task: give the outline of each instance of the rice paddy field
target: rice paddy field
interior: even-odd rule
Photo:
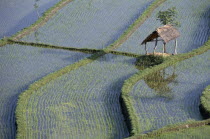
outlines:
[[[210,85],[208,85],[204,90],[201,97],[201,103],[200,107],[202,114],[203,117],[204,115],[204,118],[208,118],[210,114]]]
[[[210,126],[206,125],[207,126],[203,126],[195,128],[184,130],[177,132],[173,132],[169,134],[163,134],[159,136],[153,138],[158,139],[168,139],[168,138],[172,139],[176,139],[178,137],[181,139],[197,139],[201,138],[204,139],[208,139],[210,135]]]
[[[177,52],[180,53],[185,53],[197,48],[198,48],[204,44],[208,39],[210,32],[209,26],[210,20],[209,21],[210,11],[209,0],[201,0],[203,1],[195,0],[168,0],[154,10],[153,14],[145,21],[143,25],[141,25],[137,31],[117,50],[121,51],[132,52],[134,53],[145,54],[144,45],[141,45],[142,41],[157,28],[161,26],[160,22],[156,20],[156,16],[158,12],[159,11],[163,11],[167,9],[175,6],[178,12],[178,16],[177,20],[181,23],[181,27],[177,28],[179,31],[181,35],[177,40],[178,40]],[[167,43],[167,47],[166,51],[169,53],[173,53],[174,51],[174,41],[170,41],[172,42]],[[151,42],[147,43],[148,47],[148,51],[151,53],[153,50],[155,44],[154,42]],[[162,49],[163,43],[159,41],[158,46],[156,51],[158,52],[162,52]]]
[[[60,77],[37,90],[30,97],[28,101],[27,112],[25,115],[27,123],[27,138],[54,138],[62,136],[62,138],[68,138],[70,135],[74,138],[123,138],[129,136],[128,130],[126,126],[120,105],[119,98],[123,81],[139,70],[134,67],[135,58],[131,58],[122,56],[117,56],[110,54],[108,54],[95,61],[74,71],[68,73]]]
[[[42,16],[43,12],[47,10],[47,9],[51,7],[55,4],[61,0],[1,0],[0,3],[0,27],[1,25],[0,32],[0,39],[4,37],[4,36],[8,36],[7,37],[12,35],[26,27],[27,27],[34,23],[39,17],[40,16]]]
[[[183,129],[175,132],[175,131],[167,133],[163,133],[163,134],[157,136],[149,137],[143,136],[145,135],[135,137],[131,137],[131,139],[143,139],[141,138],[146,139],[146,138],[153,139],[177,139],[177,136],[180,139],[208,139],[210,135],[209,129],[210,131],[210,126],[207,125],[205,126],[196,127],[188,129]]]
[[[1,48],[1,76],[0,80],[1,84],[1,104],[0,108],[1,112],[0,118],[1,127],[0,138],[14,138],[16,130],[15,121],[15,110],[18,97],[20,93],[27,89],[30,84],[40,79],[48,74],[80,60],[90,55],[87,54],[80,53],[74,52],[69,52],[62,50],[57,50],[40,48],[36,48],[28,46],[12,45],[7,45]],[[126,20],[119,22],[122,23],[127,24],[127,26],[135,20],[141,12],[140,10],[138,13],[134,12],[130,16],[126,16]],[[122,10],[126,4],[119,6],[118,10]],[[35,40],[37,40],[38,35],[38,31],[35,31]],[[102,6],[97,9],[103,11],[104,9]],[[84,11],[85,14],[91,15],[93,13],[87,13],[87,11]],[[143,5],[141,10],[143,11],[146,5]],[[97,30],[92,30],[92,33],[97,32]],[[70,24],[67,24],[66,27],[70,27]],[[88,4],[84,2],[79,5],[86,4]],[[30,41],[29,39],[25,39],[23,40]],[[54,30],[53,26],[50,30]],[[75,11],[75,14],[80,10]],[[114,32],[117,33],[118,29]],[[130,6],[134,6],[132,3]],[[56,23],[54,27],[57,27]],[[66,7],[69,8],[68,4]],[[57,17],[55,16],[52,20]],[[48,25],[48,21],[46,25]]]
[[[46,43],[51,44],[68,47],[68,46],[84,48],[99,48],[101,49],[106,47],[115,41],[141,14],[154,0],[145,0],[147,1],[137,0],[130,1],[124,0],[105,0],[74,0],[67,5],[63,8],[49,21],[44,26],[40,28],[30,35],[29,35],[22,39],[22,40],[26,41]]]
[[[146,133],[158,129],[167,125],[189,121],[196,120],[201,120],[203,119],[199,111],[200,97],[202,93],[206,86],[210,84],[209,76],[210,72],[209,68],[210,66],[210,51],[203,54],[183,61],[175,65],[154,73],[137,82],[130,94],[134,102],[134,106],[139,119],[139,126],[142,133]]]
[[[14,138],[16,130],[15,121],[15,110],[18,97],[20,93],[27,89],[30,84],[43,77],[50,73],[60,69],[90,55],[77,52],[73,52],[61,50],[57,50],[40,48],[36,48],[29,46],[11,45],[7,45],[0,48],[0,57],[1,55],[0,62],[1,63],[0,70],[1,71],[0,78],[0,119],[0,138],[4,139],[9,138]]]
[[[0,43],[0,139],[24,138],[29,139],[48,139],[67,138],[84,139],[88,138],[101,139],[120,139],[148,133],[187,122],[205,122],[198,107],[203,102],[200,98],[204,89],[210,84],[210,61],[209,39],[210,31],[209,27],[210,7],[209,0],[134,0],[130,1],[124,0],[58,0],[49,1],[32,0],[19,2],[2,0],[0,6],[0,37],[15,35],[7,38],[25,42],[17,44],[4,38]],[[134,75],[144,73],[144,69],[135,66],[137,57],[145,53],[144,48],[140,43],[161,24],[156,19],[157,12],[175,6],[179,13],[177,18],[181,23],[179,30],[182,36],[178,38],[178,53],[187,53],[194,49],[198,50],[193,57],[184,60],[160,70],[156,70],[137,82],[129,82],[135,85],[127,95],[123,96],[129,98],[132,102],[128,104],[122,96],[123,88],[128,80]],[[197,127],[192,127],[178,131],[160,134],[154,138],[195,138],[208,138],[210,132],[208,124]],[[91,54],[76,52],[70,49],[63,48],[86,48],[98,51]],[[169,42],[167,46],[167,52],[172,53],[174,42]],[[43,15],[35,24],[21,32],[14,34],[34,22]],[[46,13],[42,13],[57,2],[61,2]],[[136,124],[139,130],[137,134],[132,131]],[[154,44],[150,43],[148,47],[151,52]],[[162,51],[162,44],[159,44],[157,51]],[[117,49],[114,54],[109,54],[113,49]],[[208,51],[203,52],[203,44]],[[170,58],[165,58],[165,63],[170,61]],[[133,123],[132,115],[137,121]],[[15,13],[10,15],[8,9],[12,9],[10,13]],[[179,58],[180,55],[170,57]]]

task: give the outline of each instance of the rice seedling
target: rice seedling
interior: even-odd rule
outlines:
[[[0,48],[0,64],[1,62],[0,70],[1,74],[0,75],[0,139],[14,138],[16,133],[15,118],[15,110],[18,97],[20,93],[27,89],[30,84],[39,79],[47,75],[48,74],[66,66],[86,57],[90,54],[86,54],[61,50],[46,49],[44,48],[25,47],[17,45],[7,45]]]
[[[145,54],[144,46],[140,45],[143,40],[158,27],[162,26],[159,21],[156,20],[156,16],[159,11],[163,11],[167,9],[175,6],[178,12],[178,21],[180,21],[182,27],[178,28],[178,29],[181,35],[178,39],[178,53],[185,53],[197,48],[198,48],[204,44],[208,39],[209,35],[209,18],[210,14],[209,9],[209,0],[196,1],[186,0],[168,0],[157,8],[156,8],[152,14],[139,28],[118,50],[120,51],[133,52],[141,54]],[[166,49],[168,53],[173,53],[174,45],[174,41],[172,41],[167,44],[167,49]],[[147,43],[149,52],[152,52],[155,44],[153,43]],[[162,43],[158,43],[157,52],[162,52]]]
[[[203,119],[199,111],[199,106],[200,102],[199,98],[203,89],[210,83],[208,76],[210,73],[209,69],[210,63],[206,61],[208,61],[210,57],[210,51],[209,51],[201,55],[183,61],[173,66],[167,68],[160,71],[155,72],[145,77],[136,84],[130,94],[134,105],[135,110],[137,114],[139,122],[140,133],[147,133],[167,125],[176,124],[174,123],[184,122],[188,120],[201,120]]]
[[[115,99],[120,97],[107,95],[107,91],[106,93],[102,92],[107,89],[107,86],[111,87],[111,92],[114,90],[111,85],[112,85],[115,74],[120,76],[118,77],[122,77],[122,73],[118,71],[111,74],[106,71],[112,71],[112,68],[117,67],[116,69],[124,71],[126,74],[129,70],[125,68],[119,66],[114,62],[105,56],[104,60],[113,63],[107,67],[103,67],[103,65],[99,64],[98,65],[94,62],[84,67],[80,67],[91,62],[100,56],[104,55],[106,51],[106,48],[104,52],[100,52],[94,55],[90,58],[83,60],[75,64],[75,67],[72,66],[72,69],[78,69],[76,70],[71,70],[66,74],[59,76],[55,76],[59,78],[53,78],[54,81],[50,81],[50,75],[47,82],[41,85],[37,82],[41,88],[34,87],[37,83],[33,84],[31,87],[32,92],[27,96],[26,101],[27,106],[19,105],[17,112],[24,112],[23,120],[25,125],[22,127],[24,136],[37,138],[57,138],[59,137],[64,138],[70,135],[75,134],[74,138],[95,137],[105,137],[103,138],[119,137],[119,138],[128,136],[128,132],[126,128],[125,123],[118,122],[123,119],[119,114],[120,110],[119,104],[120,103],[116,104],[117,100],[113,101]],[[67,29],[65,26],[59,26],[58,28],[63,31]],[[97,88],[95,92],[93,88],[88,88],[93,86]],[[108,75],[112,75],[112,78],[107,77]],[[105,97],[100,95],[99,90],[102,95],[105,95]],[[25,92],[21,97],[23,99]],[[28,109],[25,112],[25,106]],[[101,110],[103,112],[101,116],[100,114]],[[101,82],[101,80],[105,80],[105,82]],[[117,85],[121,82],[117,81]],[[78,117],[79,121],[74,117]],[[116,108],[111,107],[116,105]],[[134,71],[132,68],[132,75]],[[128,77],[127,75],[123,80]],[[103,73],[101,78],[101,72]],[[97,79],[99,76],[101,79]],[[113,114],[115,116],[109,116]],[[150,123],[149,119],[147,122]],[[101,66],[104,68],[99,68]],[[87,94],[86,92],[91,92]],[[88,108],[85,106],[90,106]],[[121,123],[122,125],[118,127]],[[50,97],[47,95],[50,94]],[[95,74],[95,70],[97,71]]]
[[[37,5],[37,6],[36,10],[34,9],[35,0],[24,0],[20,1],[12,0],[8,1],[4,0],[1,0],[0,3],[0,14],[1,12],[0,21],[0,28],[1,26],[0,38],[2,38],[5,36],[10,36],[27,27],[34,23],[39,17],[37,15],[36,11],[37,10],[40,14],[41,15],[49,8],[51,7],[59,1],[61,0],[43,0],[45,1],[40,0]]]
[[[208,85],[203,92],[201,98],[200,110],[203,117],[206,118],[210,118],[210,85]]]
[[[59,10],[73,0],[62,0],[60,1],[56,4],[43,13],[42,17],[41,15],[40,17],[37,21],[28,27],[25,28],[15,34],[10,38],[17,40],[18,40],[31,33],[32,32],[35,31],[35,33],[36,41],[38,38],[37,39],[38,32],[37,32],[34,30],[36,30],[40,27],[44,25],[48,20],[56,14]],[[35,4],[37,2],[36,0]]]
[[[35,24],[26,29],[25,29],[19,33],[18,33],[11,38],[13,39],[17,39],[21,38],[21,37],[29,32],[30,32],[37,28],[38,26],[37,24],[41,23],[40,24],[40,25],[44,23],[47,18],[48,20],[48,16],[51,16],[48,14],[52,14],[49,12],[52,12],[54,10],[52,7],[49,11],[48,9],[48,13],[47,11],[44,16],[39,19]],[[23,84],[25,83],[27,85],[23,85],[24,87],[24,89],[19,89],[18,90],[18,94],[19,92],[19,90],[22,91],[26,89],[28,84],[29,82],[29,84],[42,77],[44,76],[42,75],[43,76],[39,76],[35,78],[32,77],[27,83],[25,81]],[[78,57],[75,55],[70,55],[72,56],[76,59],[79,59],[84,57]],[[13,128],[12,131],[13,133],[11,134],[6,134],[9,135],[14,136],[14,133]],[[37,38],[37,35],[39,35],[39,32],[36,31],[36,33],[35,37]],[[23,61],[26,59],[28,59],[28,56],[24,56]],[[57,7],[56,6],[59,6],[60,3],[58,3],[55,7],[56,10]],[[14,121],[12,121],[12,124],[9,124],[13,126],[14,125]],[[29,71],[30,71],[30,67],[29,69],[26,70]],[[15,100],[17,99],[17,95],[16,94],[16,98]],[[17,85],[17,88],[21,86],[19,86]],[[65,59],[68,60],[72,60],[70,59]],[[38,72],[40,75],[41,70],[40,72]],[[14,114],[14,111],[11,112]],[[62,2],[66,2],[64,1],[61,2],[62,5]],[[45,68],[46,71],[47,69],[48,68]],[[2,86],[3,88],[6,86]],[[11,64],[10,62],[8,65]],[[13,57],[13,56],[9,55],[12,57]],[[16,55],[14,56],[15,58],[16,56]],[[18,67],[17,67],[17,68],[21,69]],[[48,69],[50,71],[50,72],[52,71]],[[20,127],[19,127],[20,129],[22,128]],[[9,129],[8,132],[10,132]],[[6,45],[5,47],[7,47]],[[91,59],[90,61],[92,61]],[[31,67],[33,67],[32,65]],[[44,66],[43,69],[44,70]],[[32,68],[31,70],[33,70]],[[8,74],[7,72],[6,74]],[[2,136],[4,136],[3,134]],[[96,56],[97,58],[97,55]],[[24,62],[23,63],[24,65]],[[19,77],[18,78],[19,80]],[[14,120],[14,117],[13,118]]]
[[[73,1],[67,5],[62,9],[49,21],[42,27],[37,30],[37,34],[35,37],[35,32],[22,39],[25,41],[31,41],[36,42],[37,37],[37,42],[50,43],[56,45],[69,46],[69,45],[78,47],[83,48],[85,47],[90,48],[99,48],[101,49],[106,47],[111,44],[123,34],[123,33],[143,12],[154,0],[143,1],[141,0],[135,0],[131,2],[124,0],[119,1],[119,0],[94,1],[90,0],[84,1]]]
[[[156,139],[168,139],[168,138],[172,139],[176,139],[178,137],[181,139],[188,139],[197,138],[208,139],[210,135],[210,126],[208,125],[203,126],[194,128],[187,129],[176,132],[166,133],[167,134],[162,134],[159,136],[153,137]]]
[[[130,93],[136,83],[137,82],[142,79],[148,75],[160,70],[161,70],[169,66],[176,64],[176,63],[190,58],[194,56],[199,55],[203,53],[208,51],[210,47],[210,40],[208,40],[203,46],[188,53],[183,54],[179,54],[179,55],[167,58],[168,59],[164,61],[164,63],[155,66],[151,68],[147,68],[142,71],[141,71],[136,74],[135,74],[125,81],[123,86],[122,88],[122,92],[121,97],[123,101],[122,101],[127,111],[128,124],[131,130],[131,135],[135,135],[140,133],[141,131],[140,127],[139,126],[140,124],[134,107],[133,107],[134,105],[132,101],[132,96],[131,98]]]
[[[134,63],[136,58],[132,58],[108,54],[91,63],[61,76],[41,87],[33,93],[30,96],[27,101],[27,105],[25,114],[27,126],[25,138],[42,138],[46,137],[53,138],[66,138],[70,136],[73,138],[78,138],[82,137],[89,138],[119,138],[128,137],[129,134],[122,113],[119,101],[120,92],[123,81],[131,75],[138,71],[135,67]]]
[[[3,38],[4,39],[0,39],[0,47],[1,47],[7,44],[8,43],[7,39]]]
[[[111,50],[98,49],[82,48],[69,47],[57,46],[50,44],[36,43],[30,42],[16,41],[11,39],[7,39],[7,42],[5,43],[12,44],[17,44],[25,46],[32,46],[42,48],[56,49],[63,50],[73,51],[93,54],[96,53],[102,52],[105,53],[109,53],[117,55],[122,55],[132,57],[137,57],[141,56],[133,53],[122,52]]]
[[[172,125],[166,126],[162,128],[151,132],[147,134],[143,134],[130,137],[130,139],[140,139],[157,138],[175,138],[175,134],[177,138],[178,135],[180,139],[181,138],[207,138],[205,137],[209,136],[209,127],[210,119],[206,119],[208,120],[198,121],[190,121],[183,123],[179,123]],[[202,128],[202,135],[201,132],[199,132]]]
[[[115,42],[115,43],[111,45],[106,49],[104,49],[104,52],[100,52],[95,54],[88,58],[80,61],[72,65],[70,65],[45,77],[41,80],[32,84],[24,93],[22,93],[18,102],[18,105],[16,110],[17,124],[22,126],[18,126],[18,134],[17,138],[21,138],[25,136],[26,134],[26,124],[27,124],[25,120],[25,112],[27,101],[27,100],[34,91],[38,89],[42,86],[47,84],[49,82],[66,73],[74,70],[80,67],[92,62],[92,61],[105,54],[106,51],[109,51],[114,48],[119,47],[119,45],[123,42],[124,38],[130,37],[128,36],[131,34],[137,25],[138,27],[140,22],[141,24],[152,11],[156,7],[160,4],[166,0],[157,0],[148,8],[150,9],[145,12],[140,19],[131,26],[129,28],[124,34],[123,36],[116,41]],[[111,52],[115,53],[117,52],[113,51]]]

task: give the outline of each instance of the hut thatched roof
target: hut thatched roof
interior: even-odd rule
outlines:
[[[163,26],[158,28],[144,40],[141,44],[144,44],[148,42],[152,41],[156,38],[161,37],[165,43],[168,43],[169,41],[174,39],[180,36],[180,34],[177,29],[170,25],[165,25]]]

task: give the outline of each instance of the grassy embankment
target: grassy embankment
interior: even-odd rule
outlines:
[[[206,87],[202,94],[201,99],[200,109],[201,113],[202,114],[204,118],[210,118],[210,85]]]
[[[202,92],[200,108],[201,110],[201,114],[208,120],[199,121],[195,121],[183,123],[167,126],[158,130],[152,132],[147,134],[141,135],[137,135],[130,138],[134,139],[155,138],[159,138],[163,139],[168,138],[177,138],[178,135],[180,139],[181,138],[208,138],[210,134],[209,130],[210,128],[209,124],[210,122],[210,85],[205,88],[206,89]]]
[[[131,130],[131,135],[136,135],[140,134],[141,130],[139,126],[140,124],[133,104],[132,99],[129,94],[133,88],[133,87],[137,82],[145,77],[150,74],[154,72],[158,71],[167,67],[175,64],[179,62],[197,55],[199,55],[209,50],[210,48],[210,38],[203,46],[190,52],[173,56],[166,58],[164,62],[161,64],[151,67],[147,68],[144,70],[134,75],[124,82],[123,89],[122,87],[122,92],[121,96],[123,101],[123,104],[127,112],[127,116],[129,120],[130,124],[129,123]],[[205,121],[201,121],[201,123],[203,122],[208,125],[209,121],[208,119],[205,123]],[[162,133],[161,129],[160,132],[156,133],[158,134]],[[196,122],[196,124],[198,123],[200,122]],[[192,124],[194,124],[193,122]],[[164,129],[163,131],[165,131]]]
[[[52,7],[48,9],[48,10],[44,12],[42,16],[33,24],[28,27],[25,28],[18,32],[12,36],[8,38],[4,38],[0,40],[0,47],[5,45],[9,43],[8,40],[9,39],[18,40],[32,32],[45,24],[49,19],[55,15],[58,11],[59,10],[67,4],[73,0],[62,0],[56,4]]]
[[[17,123],[18,129],[17,138],[25,138],[26,132],[25,134],[25,130],[27,127],[25,113],[27,105],[28,102],[31,94],[36,90],[42,86],[46,84],[52,80],[62,75],[78,68],[92,62],[101,56],[103,56],[107,52],[118,47],[129,38],[134,31],[149,17],[154,9],[166,0],[157,0],[153,2],[144,12],[119,38],[112,44],[106,48],[105,47],[104,52],[99,52],[93,55],[74,64],[68,66],[62,69],[50,74],[47,76],[29,86],[29,88],[19,96],[18,105],[17,103],[16,113]],[[12,39],[16,39],[20,37],[15,36],[17,37],[11,38]]]
[[[109,53],[117,55],[120,55],[132,57],[139,57],[140,55],[132,53],[123,52],[111,50],[105,52],[103,49],[97,49],[83,48],[69,47],[57,46],[49,44],[39,43],[27,42],[21,41],[17,41],[9,39],[8,38],[8,43],[13,44],[17,44],[27,46],[39,47],[42,48],[57,49],[72,51],[80,52],[85,53],[93,54],[99,52]]]
[[[208,124],[210,123],[210,119],[206,119],[208,120],[199,121],[199,122],[194,121],[190,121],[185,123],[181,123],[173,125],[167,126],[163,128],[157,130],[149,133],[148,134],[136,135],[132,137],[129,138],[132,139],[138,139],[155,138],[171,138],[172,135],[172,138],[175,134],[175,138],[176,137],[180,135],[181,135],[180,138],[189,138],[189,135],[193,136],[197,135],[200,139],[202,136],[206,136],[208,133],[208,130],[204,130],[210,128]],[[199,130],[200,127],[201,129],[202,127],[203,131],[207,131],[207,132],[203,132],[203,134],[199,134],[197,130]],[[190,134],[187,133],[189,132]]]

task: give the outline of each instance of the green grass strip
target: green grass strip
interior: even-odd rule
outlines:
[[[125,42],[138,28],[142,25],[149,16],[151,16],[152,12],[160,5],[167,0],[155,0],[142,14],[132,25],[130,25],[126,31],[112,44],[109,46],[108,46],[106,50],[109,51],[110,49],[112,49],[110,50],[115,49]]]
[[[90,63],[102,55],[104,54],[102,53],[98,53],[93,55],[88,58],[81,60],[78,62],[68,66],[62,69],[50,74],[46,76],[40,80],[35,82],[31,85],[30,85],[28,89],[20,95],[17,104],[16,111],[15,115],[16,114],[17,132],[17,138],[19,139],[23,139],[27,138],[26,136],[27,122],[26,124],[27,119],[25,118],[27,118],[26,114],[25,114],[27,110],[27,106],[28,102],[30,99],[31,94],[36,92],[39,88],[45,85],[51,81],[69,72],[87,64],[88,63]]]
[[[205,118],[210,118],[210,85],[206,87],[202,94],[201,99],[200,110],[202,114],[204,117]]]
[[[6,38],[2,38],[4,39],[0,39],[0,47],[4,46],[4,45],[8,44],[8,42]]]
[[[0,47],[4,46],[9,43],[6,41],[9,39],[18,40],[22,38],[30,33],[34,31],[45,24],[49,19],[55,15],[58,11],[59,10],[70,2],[74,0],[62,0],[56,4],[52,7],[48,9],[48,10],[44,12],[42,16],[33,24],[28,27],[25,28],[13,35],[14,36],[4,38],[0,40]]]
[[[131,96],[129,94],[133,89],[133,87],[137,82],[145,77],[150,74],[154,72],[158,71],[167,67],[175,64],[176,63],[192,57],[198,55],[199,55],[209,50],[210,48],[210,38],[203,46],[190,52],[173,56],[166,58],[166,59],[162,64],[154,66],[155,67],[148,68],[135,74],[124,82],[122,89],[121,97],[124,102],[123,102],[128,112],[128,116],[131,128],[131,135],[136,135],[140,133],[141,131],[139,124],[140,125],[137,114],[136,113]]]
[[[111,50],[105,52],[103,49],[97,49],[83,48],[69,47],[57,46],[49,44],[39,43],[28,42],[22,41],[16,41],[11,39],[7,39],[8,43],[11,44],[17,44],[26,46],[30,46],[43,48],[56,49],[64,50],[73,51],[86,53],[93,54],[99,52],[103,52],[107,54],[109,53],[117,55],[121,55],[131,57],[138,57],[142,55],[137,54],[124,52]]]
[[[17,44],[26,46],[30,46],[43,48],[56,49],[64,50],[73,51],[81,52],[86,53],[92,53],[92,54],[97,52],[101,52],[103,50],[101,49],[96,49],[82,48],[70,47],[56,46],[51,44],[37,43],[29,42],[21,41],[17,41],[10,39],[8,39],[8,43],[13,44]]]
[[[129,138],[130,139],[140,139],[153,138],[161,135],[162,134],[167,134],[165,133],[169,134],[173,132],[177,132],[193,128],[198,127],[204,126],[209,124],[210,123],[210,119],[206,119],[208,120],[198,121],[190,121],[183,123],[179,123],[174,125],[166,126],[162,128],[151,132],[146,134],[137,135]]]
[[[45,24],[48,20],[56,14],[59,10],[70,2],[74,1],[72,0],[62,0],[56,4],[52,7],[48,9],[48,10],[44,12],[42,16],[33,24],[28,27],[25,28],[18,32],[14,35],[11,38],[15,40],[18,40],[25,36],[34,31]]]
[[[30,85],[28,89],[22,93],[20,95],[18,100],[15,115],[16,113],[17,133],[17,138],[20,139],[24,139],[26,138],[27,120],[26,122],[27,116],[24,114],[27,110],[27,105],[31,94],[36,92],[36,90],[45,85],[51,81],[73,70],[75,70],[82,66],[87,65],[87,64],[92,62],[98,58],[104,55],[108,52],[118,47],[129,38],[132,34],[151,14],[153,10],[161,4],[167,0],[157,0],[155,1],[154,1],[132,25],[112,44],[107,47],[108,48],[103,49],[103,52],[99,52],[89,57],[79,61],[55,72],[48,75]],[[25,35],[24,30],[17,35],[12,38],[13,40],[18,39],[22,37],[22,35]],[[30,28],[29,26],[29,32],[34,30],[32,25]],[[26,32],[28,32],[27,29]]]

